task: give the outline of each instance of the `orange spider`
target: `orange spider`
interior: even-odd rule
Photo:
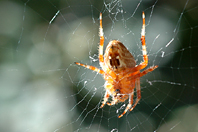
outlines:
[[[100,38],[99,53],[99,63],[102,69],[103,70],[96,68],[96,67],[83,64],[76,62],[74,63],[76,64],[97,72],[103,75],[106,81],[104,86],[105,86],[106,91],[102,104],[100,108],[102,108],[105,104],[110,105],[114,105],[120,102],[123,102],[129,98],[129,102],[124,111],[121,115],[118,116],[118,118],[122,117],[128,110],[132,111],[138,103],[141,98],[140,81],[140,77],[141,77],[149,72],[150,72],[157,68],[159,66],[153,66],[141,72],[139,71],[147,66],[148,62],[148,58],[146,49],[145,36],[145,15],[143,11],[142,16],[143,22],[141,36],[143,59],[144,60],[141,64],[137,65],[135,60],[133,56],[121,42],[116,40],[113,40],[109,42],[106,48],[103,60],[103,48],[104,40],[102,24],[102,13],[100,13],[100,21],[99,34]],[[135,102],[133,106],[133,102],[134,90],[136,86],[137,97]],[[112,97],[112,101],[111,102],[107,102],[110,96]]]

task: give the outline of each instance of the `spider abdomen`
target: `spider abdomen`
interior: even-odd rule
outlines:
[[[110,69],[116,72],[117,73],[118,73],[123,70],[129,68],[135,67],[136,63],[135,60],[132,55],[127,49],[121,42],[116,40],[112,40],[112,42],[111,40],[107,46],[104,57],[104,61],[107,65],[109,68]]]

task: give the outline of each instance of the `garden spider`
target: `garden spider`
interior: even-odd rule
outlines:
[[[127,50],[127,49],[120,41],[114,40],[110,41],[107,46],[105,51],[104,58],[103,57],[103,48],[104,40],[102,22],[102,13],[100,13],[100,21],[99,34],[100,38],[99,53],[99,63],[102,69],[103,70],[96,68],[96,67],[83,64],[76,62],[74,63],[76,64],[97,72],[103,75],[106,81],[104,86],[106,90],[103,101],[100,108],[102,108],[105,104],[110,105],[114,105],[120,102],[123,102],[129,98],[129,102],[124,111],[121,115],[118,116],[118,118],[122,117],[128,110],[132,111],[138,103],[141,98],[140,80],[140,76],[141,77],[149,72],[150,72],[157,68],[159,66],[153,66],[141,72],[139,71],[147,66],[148,62],[148,58],[146,49],[145,36],[145,15],[143,11],[142,16],[143,22],[141,34],[142,51],[143,55],[143,60],[144,60],[141,64],[137,65],[135,60],[131,53]],[[135,102],[133,105],[133,101],[134,91],[134,90],[136,86],[137,97]],[[112,101],[111,102],[107,102],[110,96],[112,97]]]

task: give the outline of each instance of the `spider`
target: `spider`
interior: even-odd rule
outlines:
[[[109,42],[106,48],[105,53],[103,58],[103,50],[104,40],[102,22],[102,13],[100,13],[99,20],[100,18],[99,35],[100,39],[99,52],[99,63],[102,69],[102,70],[93,66],[87,65],[81,63],[75,62],[75,64],[79,65],[102,74],[104,78],[106,81],[104,86],[106,91],[104,97],[103,101],[100,107],[100,108],[104,107],[105,104],[110,105],[108,106],[114,105],[120,102],[124,102],[128,99],[129,102],[124,111],[121,115],[117,117],[120,118],[128,111],[132,111],[136,106],[141,98],[140,80],[140,76],[141,77],[157,68],[159,66],[153,66],[141,72],[140,70],[145,68],[148,64],[148,58],[146,49],[145,36],[145,16],[144,12],[142,12],[142,16],[143,22],[141,34],[142,51],[143,55],[143,62],[136,66],[136,62],[133,56],[121,42],[117,40],[113,40]],[[135,86],[136,88],[136,100],[134,104],[133,105],[133,100],[134,92]],[[108,100],[111,95],[112,101],[108,103]]]

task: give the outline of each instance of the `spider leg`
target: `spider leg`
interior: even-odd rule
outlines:
[[[129,103],[123,113],[119,116],[117,117],[120,118],[130,109],[130,111],[132,111],[138,103],[141,98],[140,83],[140,77],[141,77],[148,73],[149,72],[150,72],[157,68],[159,66],[155,66],[151,67],[147,69],[140,73],[138,73],[130,78],[131,80],[136,79],[136,84],[137,98],[135,103],[131,109],[131,107],[133,103],[133,97],[134,93],[133,90],[129,97]],[[130,74],[127,76],[130,77]],[[133,72],[132,74],[134,74]]]
[[[142,77],[143,76],[149,72],[153,71],[154,70],[159,66],[157,65],[155,66],[153,66],[147,69],[140,73],[141,72],[137,73],[133,73],[133,72],[125,76],[126,77],[130,77],[130,81],[131,80]]]
[[[122,114],[117,117],[120,118],[121,118],[131,107],[133,103],[133,98],[134,92],[132,90],[132,92],[129,96],[129,103]]]
[[[143,21],[141,35],[142,50],[143,58],[143,62],[137,66],[132,68],[127,69],[123,72],[129,73],[133,73],[133,75],[137,74],[133,72],[136,72],[140,70],[145,68],[148,64],[148,59],[146,47],[145,34],[145,15],[143,11],[142,13],[142,17]]]
[[[137,96],[136,101],[132,108],[129,110],[132,111],[138,103],[141,98],[141,94],[140,83],[140,77],[141,77],[148,73],[149,72],[150,72],[157,68],[159,66],[155,66],[151,67],[145,70],[144,71],[133,76],[132,77],[131,79],[136,79],[136,88]]]
[[[112,106],[110,105],[115,105],[118,101],[118,99],[113,97],[112,101],[110,102],[112,103],[107,103],[107,105]]]
[[[99,63],[101,67],[104,67],[104,63],[103,52],[104,38],[104,36],[102,24],[102,13],[100,13],[100,18],[99,16],[100,22],[99,33],[100,39],[99,52]]]
[[[141,98],[141,94],[140,85],[140,78],[137,78],[136,81],[136,88],[137,96],[136,101],[132,108],[130,108],[130,111],[132,111],[136,106]]]
[[[133,72],[138,71],[144,68],[148,65],[148,59],[146,47],[145,36],[145,15],[143,11],[142,13],[142,17],[143,21],[141,35],[142,50],[143,58],[143,62],[136,67],[130,69],[132,70],[129,71]]]
[[[105,94],[102,104],[100,107],[100,108],[104,107],[104,106],[108,100],[110,93],[109,95],[108,91],[106,91]]]
[[[145,16],[144,12],[142,12],[142,16],[143,22],[141,36],[142,49],[143,59],[144,60],[138,67],[137,65],[137,69],[141,69],[145,68],[148,64],[148,59],[146,47],[145,36]]]
[[[75,62],[75,64],[82,66],[89,69],[97,72],[101,74],[104,74],[104,71],[93,66],[87,65],[81,63]]]
[[[150,72],[157,68],[159,66],[155,65],[157,66],[153,66],[145,70],[138,74],[134,76],[136,78],[141,77],[148,73],[149,72]]]

